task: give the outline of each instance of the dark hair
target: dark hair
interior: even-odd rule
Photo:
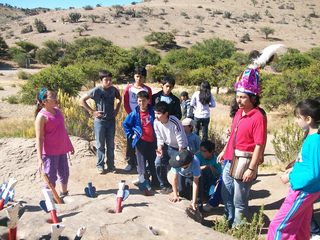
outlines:
[[[235,118],[234,117],[239,108],[238,104],[236,100],[236,98],[234,98],[231,103],[230,106],[230,110],[229,115],[231,118]]]
[[[167,112],[169,112],[169,105],[165,102],[162,101],[158,102],[156,105],[155,103],[154,110],[155,111],[159,112],[163,114]]]
[[[99,71],[99,79],[101,80],[105,77],[112,77],[112,73],[106,70],[103,70]]]
[[[143,90],[143,91],[138,92],[136,96],[137,100],[139,97],[140,99],[143,98],[149,99],[149,95],[148,92],[147,92]]]
[[[215,151],[215,145],[212,141],[208,140],[205,140],[201,142],[200,147],[201,147],[205,148],[208,152],[212,152]]]
[[[173,86],[175,85],[175,79],[171,76],[167,75],[163,77],[161,81],[161,84],[164,85],[168,83]]]
[[[186,97],[188,99],[189,98],[188,93],[189,92],[183,91],[180,93],[180,96]]]
[[[147,76],[147,72],[145,68],[143,67],[136,67],[134,70],[134,75],[137,74],[142,76],[145,77]]]
[[[204,81],[200,84],[200,88],[199,99],[200,101],[203,105],[208,104],[210,103],[211,97],[211,89],[210,85],[208,81]]]
[[[306,99],[304,100],[299,102],[296,106],[294,111],[294,115],[296,116],[301,115],[306,117],[309,116],[312,118],[313,122],[313,126],[311,127],[315,127],[319,128],[320,124],[320,99]],[[320,133],[320,129],[318,129],[318,133]]]
[[[247,93],[248,97],[249,95],[250,100],[254,107],[258,107],[260,104],[260,96],[252,94],[253,93]]]

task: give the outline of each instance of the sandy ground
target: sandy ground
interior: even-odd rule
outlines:
[[[126,14],[116,17],[116,9],[112,7],[99,7],[89,11],[82,9],[53,10],[49,12],[34,16],[26,17],[16,21],[10,21],[4,25],[2,34],[9,45],[13,45],[17,40],[29,41],[39,46],[47,40],[62,40],[70,42],[79,38],[94,36],[103,37],[122,47],[127,48],[146,45],[144,38],[153,31],[174,32],[178,46],[188,47],[205,39],[216,38],[228,39],[234,42],[239,50],[250,51],[256,49],[262,49],[272,43],[282,43],[290,47],[305,50],[315,46],[319,46],[320,29],[319,6],[319,1],[315,0],[303,1],[258,1],[255,7],[252,0],[235,0],[231,1],[219,0],[170,0],[166,3],[162,0],[152,0],[134,5],[126,6],[124,11],[132,9],[143,14],[141,18],[134,18]],[[33,25],[35,17],[44,22],[49,32],[38,34],[35,29],[32,33],[21,34],[21,30],[29,24]],[[82,17],[78,23],[63,22],[62,18],[66,19],[71,12],[81,13]],[[263,27],[269,27],[274,29],[274,34],[269,35],[269,39],[265,39],[265,35],[259,30]],[[75,29],[83,26],[85,23],[89,29],[83,32],[81,37]],[[248,33],[251,41],[244,43],[240,42],[241,37]],[[96,15],[100,17],[94,22],[90,21],[89,15]],[[255,21],[253,15],[258,17]]]

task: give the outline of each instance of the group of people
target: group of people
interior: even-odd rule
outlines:
[[[258,166],[262,163],[267,136],[267,119],[265,111],[259,107],[261,90],[258,68],[248,68],[239,76],[235,85],[236,97],[231,113],[232,121],[228,141],[221,153],[216,156],[214,142],[209,140],[208,129],[210,118],[210,108],[215,107],[215,100],[211,93],[210,84],[206,81],[202,82],[199,90],[194,93],[190,100],[187,92],[182,92],[179,100],[172,92],[176,82],[169,75],[162,78],[162,90],[152,95],[151,88],[144,84],[147,69],[139,67],[134,70],[134,82],[126,87],[122,98],[118,89],[112,85],[112,74],[106,70],[99,73],[101,86],[96,87],[80,99],[80,103],[94,118],[94,128],[97,151],[97,172],[115,171],[114,154],[115,121],[122,101],[128,114],[123,123],[123,127],[127,140],[127,154],[128,164],[124,170],[129,171],[136,167],[139,176],[134,182],[145,195],[151,195],[153,190],[159,188],[162,194],[171,194],[170,201],[177,202],[186,194],[186,189],[189,190],[191,202],[190,207],[194,210],[210,211],[215,208],[209,204],[218,178],[222,177],[221,195],[225,209],[225,215],[230,228],[239,226],[248,215],[248,203],[250,190],[258,174]],[[290,191],[281,208],[269,227],[268,239],[308,239],[310,235],[310,225],[313,203],[320,196],[320,101],[308,99],[298,103],[295,112],[298,125],[303,129],[308,131],[299,156],[293,166],[282,178],[284,182],[290,182]],[[66,152],[75,152],[65,129],[63,116],[56,104],[56,96],[54,92],[44,88],[37,94],[38,108],[36,118],[36,137],[39,168],[46,173],[54,187],[58,176],[62,186],[62,195],[68,195],[67,185],[69,174]],[[87,104],[87,99],[93,99],[95,103],[94,109]],[[202,207],[203,200],[209,202]]]

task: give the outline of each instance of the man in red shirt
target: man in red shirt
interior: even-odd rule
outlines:
[[[230,227],[239,225],[243,222],[243,218],[247,217],[248,207],[249,193],[254,180],[256,179],[257,175],[258,166],[263,156],[266,139],[267,121],[265,113],[262,109],[258,107],[260,102],[259,96],[260,92],[259,79],[259,73],[257,69],[249,68],[240,76],[239,81],[235,84],[236,94],[236,101],[238,106],[238,110],[233,119],[231,130],[231,134],[228,142],[224,149],[219,155],[217,160],[224,163],[223,175],[222,196],[225,207],[226,216]],[[242,154],[249,154],[251,158],[249,166],[244,172],[240,181],[230,176],[230,169],[232,160],[234,156],[235,152]]]

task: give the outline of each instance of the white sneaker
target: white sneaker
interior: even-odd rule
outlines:
[[[214,210],[214,207],[212,206],[208,203],[207,204],[203,206],[203,211],[206,212],[210,212]]]
[[[132,165],[128,164],[124,169],[124,171],[127,171],[128,172],[132,170]]]

